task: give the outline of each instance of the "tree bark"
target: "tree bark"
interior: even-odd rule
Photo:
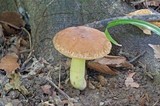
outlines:
[[[95,21],[99,20],[116,16],[122,16],[129,11],[133,10],[132,9],[120,0],[68,0],[9,0],[13,2],[7,5],[7,1],[2,0],[1,4],[3,4],[6,9],[2,9],[1,11],[8,10],[16,10],[16,8],[23,7],[27,11],[30,16],[30,21],[32,32],[32,39],[35,45],[36,52],[37,56],[41,56],[45,58],[50,61],[57,60],[57,57],[58,53],[54,50],[52,42],[52,39],[56,33],[60,30],[70,26],[74,26],[81,25]]]

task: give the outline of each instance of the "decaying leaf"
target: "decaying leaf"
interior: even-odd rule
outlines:
[[[134,73],[129,73],[129,74],[126,79],[125,82],[126,87],[130,87],[128,86],[138,88],[139,86],[139,84],[135,82],[134,81],[132,77],[135,75],[135,71]]]
[[[143,95],[140,100],[140,106],[146,106],[146,102],[149,102],[149,97],[147,93]]]
[[[7,12],[2,12],[0,15],[0,21],[6,33],[10,34],[14,34],[20,31],[18,31],[22,26],[23,28],[25,24],[23,20],[24,19],[22,19],[20,14],[16,12],[12,12],[6,11]]]
[[[102,58],[98,59],[97,59],[93,61],[89,61],[87,64],[88,68],[93,69],[102,73],[114,75],[118,74],[116,73],[118,72],[114,69],[113,68],[114,67],[120,67],[129,68],[133,68],[133,65],[128,62],[125,57],[119,56],[109,56],[109,55]],[[110,67],[108,67],[109,65]],[[110,68],[111,66],[112,68]]]
[[[40,104],[42,105],[39,106],[56,106],[52,103],[49,102],[51,101],[46,101]]]
[[[117,72],[112,70],[113,69],[111,69],[106,65],[95,62],[91,61],[90,61],[87,63],[87,67],[94,70],[98,71],[102,73],[113,75],[117,75]]]
[[[139,9],[141,10],[137,10],[126,15],[129,15],[127,16],[140,15],[145,15],[154,14],[151,10],[147,9]],[[139,27],[143,32],[144,33],[148,35],[151,35],[151,31],[148,29],[141,27]],[[152,21],[154,22],[149,22],[151,23],[159,27],[160,27],[160,22],[158,21]]]
[[[154,51],[154,56],[156,59],[160,59],[160,45],[156,45],[148,44]]]
[[[3,70],[7,72],[5,73],[14,73],[14,71],[20,67],[19,64],[18,62],[17,64],[18,58],[18,57],[15,53],[11,53],[6,55],[0,60],[0,69],[4,69]]]
[[[17,73],[13,73],[15,74],[11,74],[7,76],[10,78],[10,82],[6,84],[4,89],[7,91],[11,90],[9,89],[14,89],[18,90],[24,94],[28,94],[28,90],[24,87],[26,86],[23,86],[21,80],[20,79],[20,75]]]
[[[112,55],[108,56],[110,55],[106,56],[102,58],[94,60],[94,62],[96,62],[100,64],[101,64],[113,67],[120,67],[129,68],[133,68],[133,65],[128,62],[125,57],[121,56],[110,56]]]
[[[128,15],[127,13],[128,16],[139,15],[144,15],[153,14],[151,10],[147,9],[139,9],[141,10],[137,10],[133,12],[130,12]]]
[[[159,6],[160,2],[159,0],[145,0],[146,7],[147,6]]]
[[[94,90],[92,89],[96,89],[96,87],[92,84],[93,83],[89,80],[87,84],[88,88]]]
[[[28,75],[34,75],[38,73],[42,68],[44,68],[45,65],[44,65],[46,61],[44,60],[46,59],[41,58],[37,59],[35,58],[31,59],[33,60],[33,62],[30,66],[26,67],[25,71],[29,72]]]
[[[100,75],[97,77],[101,85],[104,86],[107,84],[107,80],[104,76]]]
[[[49,85],[45,85],[41,86],[41,88],[45,94],[47,94],[51,95],[51,93],[52,93],[50,89],[51,89],[51,86]]]

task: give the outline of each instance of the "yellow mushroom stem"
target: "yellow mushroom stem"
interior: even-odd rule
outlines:
[[[85,61],[87,60],[82,59],[72,58],[71,62],[70,73],[70,81],[74,88],[81,90],[84,90],[85,89],[87,84],[86,85],[85,74]]]

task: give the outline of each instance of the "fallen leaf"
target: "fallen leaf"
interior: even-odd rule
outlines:
[[[160,45],[156,45],[148,44],[154,51],[154,56],[156,59],[160,59]]]
[[[94,70],[98,71],[102,73],[113,75],[117,75],[117,72],[112,70],[113,69],[111,69],[106,65],[95,62],[91,61],[90,61],[87,63],[87,67]]]
[[[40,104],[42,105],[39,106],[56,106],[52,103],[49,102],[51,101],[46,101]]]
[[[8,75],[8,76],[10,79],[9,83],[6,84],[4,88],[4,90],[9,91],[11,89],[15,89],[23,93],[24,94],[28,94],[29,93],[27,89],[26,90],[25,86],[22,85],[22,82],[21,82],[19,73],[16,73],[12,74]]]
[[[149,102],[149,97],[147,93],[143,95],[140,100],[140,106],[146,106],[146,102]]]
[[[138,88],[139,86],[139,84],[135,82],[134,81],[132,77],[135,75],[135,71],[134,73],[129,73],[128,77],[126,78],[125,83],[126,87],[130,87],[128,86]]]
[[[10,102],[5,105],[6,106],[12,106],[14,105]]]
[[[149,22],[151,23],[159,27],[160,27],[160,21],[152,21],[154,22]]]
[[[97,88],[91,83],[93,82],[89,81],[88,81],[87,85],[89,89],[93,89],[92,90]]]
[[[145,0],[145,5],[148,6],[159,6],[160,2],[159,0]]]
[[[104,78],[105,77],[101,75],[97,75],[99,76],[97,77],[101,85],[104,86],[107,84],[107,80],[108,79]]]
[[[67,100],[62,100],[62,102],[65,106],[67,103],[67,106],[74,106],[74,105],[71,101]]]
[[[94,62],[98,62],[97,63],[109,66],[114,67],[120,67],[129,68],[133,68],[133,65],[128,62],[125,57],[121,56],[108,56],[110,55],[106,56],[102,58],[94,60]]]
[[[126,15],[130,16],[139,15],[143,15],[156,14],[151,11],[152,10],[146,9],[139,9],[141,10],[137,10]],[[148,35],[151,35],[151,30],[141,27],[139,27],[143,32],[144,33]],[[151,23],[159,27],[160,27],[160,22],[158,21],[152,21],[154,22],[149,22]]]
[[[42,86],[41,87],[41,88],[45,94],[49,94],[50,95],[52,93],[50,89],[51,89],[51,86],[49,85],[44,85]]]
[[[39,58],[39,59],[34,58],[31,60],[33,60],[32,64],[29,66],[24,67],[26,68],[25,71],[30,73],[27,74],[29,75],[36,75],[43,67],[44,69],[45,64],[44,66],[45,62],[43,59]]]
[[[128,62],[125,57],[119,56],[109,56],[109,55],[102,58],[98,59],[97,59],[93,61],[89,61],[87,64],[88,68],[93,69],[102,73],[113,75],[117,75],[117,73],[116,69],[113,69],[113,67],[119,67],[130,68],[128,69],[133,68],[133,65]]]
[[[153,12],[151,10],[147,9],[139,9],[141,10],[137,10],[133,12],[131,12],[127,14],[128,16],[139,15],[144,15],[153,14]]]
[[[12,12],[6,11],[7,12],[2,12],[0,15],[0,22],[1,22],[4,29],[6,33],[10,34],[14,34],[18,33],[21,27],[24,27],[25,24],[20,14],[16,12]]]
[[[5,73],[11,74],[9,73],[14,73],[15,70],[19,68],[20,68],[19,63],[17,63],[18,59],[18,57],[15,53],[11,53],[6,55],[0,60],[0,69],[4,69],[3,70],[7,72]]]

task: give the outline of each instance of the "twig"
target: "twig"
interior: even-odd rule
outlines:
[[[51,78],[47,77],[42,77],[46,80],[54,87],[63,95],[64,95],[65,98],[69,100],[73,100],[63,91],[52,81],[51,82]]]
[[[60,63],[59,75],[59,83],[58,85],[60,88],[61,84],[61,65]]]
[[[31,49],[28,49],[24,50],[18,52],[21,54],[28,52],[31,52],[33,50]]]
[[[28,34],[29,40],[30,50],[32,47],[32,41],[30,33],[24,28],[22,27],[21,29],[23,30]]]
[[[21,73],[23,69],[24,70],[26,66],[26,64],[33,58],[31,57],[27,59],[26,58],[25,63],[24,61],[20,69],[20,71]]]
[[[9,25],[10,26],[18,30],[22,29],[20,28],[19,27],[12,24],[5,21],[0,21],[0,23]]]
[[[146,53],[146,51],[144,51],[132,59],[128,61],[131,63],[133,63],[134,62]]]
[[[137,19],[147,21],[160,21],[160,14],[151,14],[147,15],[142,15],[128,16],[123,16],[111,18],[106,19],[98,21],[97,21],[90,23],[84,25],[90,27],[95,28],[105,28],[109,22],[117,19]]]
[[[158,99],[152,106],[156,106],[159,101]]]

